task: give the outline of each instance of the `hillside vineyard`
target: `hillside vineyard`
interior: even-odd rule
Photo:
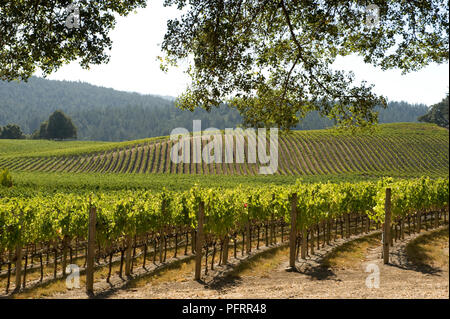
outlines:
[[[333,130],[301,131],[294,131],[288,134],[279,134],[278,169],[274,174],[283,175],[367,174],[388,175],[392,173],[408,174],[426,172],[430,175],[439,174],[447,174],[449,158],[449,131],[432,126],[412,124],[383,125],[373,134],[341,134]],[[0,156],[0,166],[19,171],[113,173],[131,173],[148,174],[152,173],[234,175],[258,175],[260,165],[248,162],[247,139],[244,146],[244,163],[227,163],[225,159],[225,147],[223,142],[222,163],[194,163],[191,146],[190,163],[174,163],[171,159],[171,149],[175,142],[165,138],[161,138],[157,140],[141,141],[124,145],[117,143],[107,149],[99,151],[41,156],[26,155],[16,156]],[[208,144],[209,140],[202,140],[202,150]]]

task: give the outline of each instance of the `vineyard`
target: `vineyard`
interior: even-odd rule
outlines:
[[[314,254],[314,249],[327,244],[339,237],[348,237],[390,225],[387,238],[388,242],[429,227],[435,227],[448,221],[449,178],[432,179],[424,177],[407,180],[386,178],[375,182],[306,184],[299,182],[292,186],[262,187],[257,188],[241,187],[230,189],[192,187],[189,191],[175,192],[164,190],[160,192],[139,191],[135,192],[127,191],[104,193],[98,192],[89,196],[61,193],[36,196],[21,196],[0,198],[0,286],[8,293],[30,284],[39,285],[50,277],[54,278],[66,276],[66,265],[77,263],[86,274],[87,290],[92,292],[93,275],[100,268],[108,269],[106,281],[111,279],[113,265],[119,264],[118,276],[130,276],[138,266],[144,268],[150,264],[164,263],[173,255],[196,256],[195,278],[200,280],[202,267],[206,273],[218,265],[227,264],[230,258],[236,258],[238,253],[244,255],[279,242],[289,242],[291,264],[309,254]],[[43,273],[50,268],[53,273],[49,275]]]
[[[426,174],[432,176],[447,174],[449,158],[449,138],[448,131],[433,125],[432,124],[389,124],[381,125],[371,134],[363,133],[347,134],[333,130],[295,131],[279,137],[278,168],[276,174],[285,176],[294,175],[306,176],[360,174],[379,176],[402,176]],[[175,164],[170,159],[170,152],[174,142],[165,137],[144,140],[116,143],[93,143],[83,146],[81,142],[58,142],[53,142],[29,141],[20,147],[12,148],[0,140],[0,167],[16,171],[33,172],[98,173],[128,173],[147,174],[154,173],[213,175],[258,175],[259,164],[248,163],[247,145],[245,145],[244,163],[225,163],[225,152],[222,152],[222,163],[183,163]],[[201,144],[205,146],[209,141],[204,139]],[[193,155],[191,146],[191,160]]]

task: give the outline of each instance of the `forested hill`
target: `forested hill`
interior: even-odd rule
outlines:
[[[242,121],[238,111],[225,106],[218,109],[213,109],[210,113],[199,109],[194,112],[184,111],[177,109],[170,98],[151,95],[143,95],[136,93],[123,92],[79,82],[57,81],[33,77],[27,82],[0,82],[0,127],[9,123],[19,124],[25,134],[29,134],[38,129],[41,122],[47,119],[54,110],[61,109],[72,118],[78,129],[78,138],[82,140],[94,140],[117,141],[138,139],[148,137],[167,135],[176,127],[183,127],[192,130],[192,119],[202,120],[202,128],[215,127],[219,129],[234,127]],[[401,122],[416,122],[418,117],[427,113],[428,109],[425,105],[412,105],[405,102],[391,102],[387,110],[380,110],[380,123]],[[331,121],[312,112],[295,128],[300,129],[319,129],[329,127],[333,125]]]

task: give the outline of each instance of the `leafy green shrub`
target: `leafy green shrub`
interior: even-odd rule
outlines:
[[[0,170],[0,185],[7,187],[12,187],[13,183],[11,174],[10,174],[8,169],[2,169],[4,170]]]

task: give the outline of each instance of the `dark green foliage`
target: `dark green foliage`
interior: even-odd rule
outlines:
[[[125,16],[139,7],[145,7],[146,0],[101,0],[97,1],[77,0],[47,1],[37,1],[26,0],[22,1],[0,1],[0,79],[11,81],[17,79],[27,80],[38,67],[46,74],[50,74],[66,63],[79,59],[80,65],[85,69],[91,64],[98,64],[108,62],[109,58],[106,52],[113,45],[107,33],[115,26],[117,15]],[[76,12],[68,8],[69,4],[79,9],[79,28],[70,28],[67,24],[68,19],[74,23],[73,16]]]
[[[404,72],[416,71],[431,63],[445,63],[448,59],[449,42],[448,1],[440,0],[394,1],[389,0],[361,1],[336,0],[332,1],[314,0],[303,1],[201,0],[166,0],[165,5],[184,10],[182,17],[169,20],[162,47],[166,55],[161,58],[161,68],[165,69],[187,58],[192,61],[188,68],[191,81],[189,88],[178,100],[178,106],[191,110],[198,107],[209,109],[224,103],[235,106],[243,117],[244,124],[248,126],[278,126],[286,129],[295,126],[299,120],[312,110],[332,118],[341,126],[366,126],[377,121],[375,107],[385,104],[385,100],[373,92],[373,85],[363,82],[359,85],[351,73],[335,70],[331,66],[338,56],[357,55],[362,56],[365,62],[385,70],[398,68]],[[377,5],[380,23],[374,26],[370,17],[376,14],[366,11],[369,4]]]
[[[46,137],[50,139],[58,139],[60,140],[65,139],[76,138],[77,134],[76,128],[72,122],[72,120],[68,117],[60,110],[56,110],[53,114],[51,114],[49,118],[48,123],[42,123],[40,129],[40,133],[45,134]]]
[[[423,122],[434,123],[442,127],[449,129],[449,95],[447,95],[442,101],[436,104],[431,106],[431,108],[428,113],[418,118],[419,121]]]
[[[44,121],[46,122],[42,122],[38,131],[37,131],[33,134],[33,138],[44,139],[45,139],[49,138],[47,129],[48,125],[48,121]]]
[[[1,131],[0,138],[5,139],[20,139],[25,138],[25,137],[20,127],[16,124],[9,124],[4,127],[3,127]]]

